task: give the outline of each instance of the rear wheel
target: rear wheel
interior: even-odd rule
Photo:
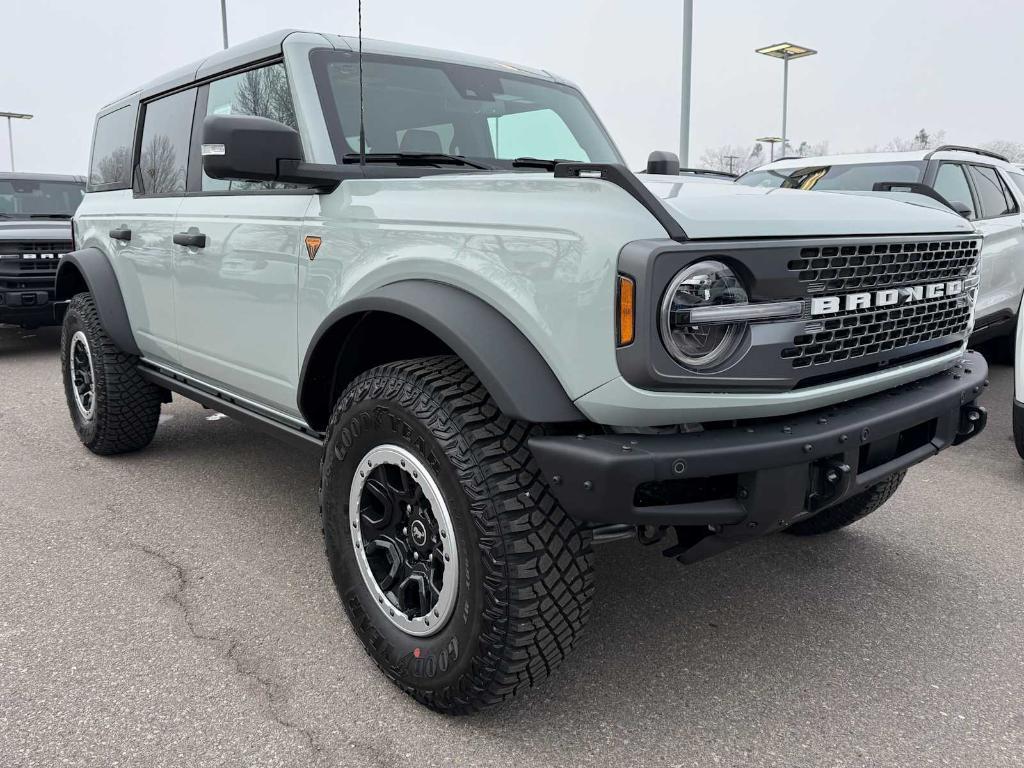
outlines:
[[[788,533],[800,536],[816,535],[831,532],[847,526],[865,517],[875,511],[893,496],[905,477],[905,472],[900,472],[892,475],[862,493],[823,511],[808,519],[798,522],[786,529]]]
[[[320,497],[327,556],[342,603],[364,648],[388,677],[423,704],[444,713],[466,713],[495,704],[548,676],[573,647],[589,614],[593,588],[591,535],[567,516],[545,486],[527,447],[531,426],[505,418],[474,375],[455,357],[438,357],[385,365],[367,372],[349,386],[336,405],[325,441]]]
[[[120,351],[102,328],[92,294],[82,293],[72,298],[64,319],[61,341],[62,374],[69,411],[76,431],[83,444],[93,452],[102,455],[122,453],[141,449],[150,443],[157,429],[163,390],[142,378],[137,368],[137,358]]]

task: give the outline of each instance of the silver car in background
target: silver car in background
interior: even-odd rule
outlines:
[[[889,153],[875,153],[782,159],[743,174],[735,183],[753,187],[892,194],[910,193],[918,196],[923,204],[944,204],[952,207],[974,223],[984,236],[980,290],[973,343],[996,338],[1007,352],[1012,352],[1018,313],[1024,291],[1024,171],[1001,155],[981,149],[948,145],[936,149]]]

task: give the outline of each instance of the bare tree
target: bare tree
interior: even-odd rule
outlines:
[[[232,104],[232,113],[266,117],[296,128],[297,123],[286,74],[282,66],[269,66],[244,73]]]
[[[868,153],[887,152],[897,152],[932,149],[945,143],[946,132],[942,130],[931,132],[921,128],[913,137],[896,137],[883,146],[875,145],[860,151]]]
[[[981,148],[1001,154],[1013,163],[1024,163],[1024,143],[1005,140],[994,140],[981,145]]]
[[[98,184],[114,183],[124,181],[130,177],[130,169],[131,155],[129,146],[118,146],[108,155],[99,160],[97,167],[98,173],[94,174],[91,183]]]
[[[175,147],[168,136],[158,133],[144,146],[140,155],[139,166],[141,171],[143,188],[148,194],[161,193],[174,193],[183,192],[185,187],[185,163],[178,161]]]
[[[700,167],[712,170],[731,171],[738,174],[743,173],[765,162],[764,151],[758,143],[752,146],[726,145],[715,148],[710,148],[704,151],[700,159]]]

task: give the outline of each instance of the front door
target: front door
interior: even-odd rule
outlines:
[[[295,119],[284,64],[273,64],[214,81],[200,89],[196,112],[189,191],[179,210],[175,226],[180,244],[175,249],[174,284],[177,321],[177,338],[182,367],[212,384],[289,414],[297,414],[296,396],[299,368],[296,346],[298,262],[305,257],[302,223],[314,195],[310,191],[276,183],[230,182],[211,179],[202,173],[199,152],[203,117],[212,114],[256,114],[295,126]]]

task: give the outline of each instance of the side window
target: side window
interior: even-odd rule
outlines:
[[[132,147],[135,122],[135,107],[126,106],[98,118],[95,127],[88,182],[90,192],[117,189],[130,188]]]
[[[1008,175],[1022,196],[1024,196],[1024,175],[1017,173],[1009,173]]]
[[[194,88],[149,102],[145,108],[139,162],[139,172],[136,181],[140,193],[148,195],[184,195],[196,92]]]
[[[937,173],[934,184],[934,189],[948,201],[952,203],[956,202],[963,203],[972,209],[968,218],[974,219],[976,215],[972,194],[963,166],[959,164],[946,162],[941,164]]]
[[[970,171],[979,196],[981,212],[981,218],[993,218],[1011,214],[1017,212],[1017,206],[1005,185],[993,167],[971,165]]]
[[[524,156],[532,156],[549,159],[560,159],[587,162],[588,156],[560,116],[553,109],[539,109],[530,111],[513,113],[487,118],[495,159],[513,159]]]
[[[211,82],[208,87],[205,115],[251,115],[265,117],[298,129],[293,102],[284,65],[279,63],[249,71]],[[211,179],[202,172],[202,191],[236,191],[240,193],[267,190],[298,188],[297,185],[274,182],[248,182]]]

